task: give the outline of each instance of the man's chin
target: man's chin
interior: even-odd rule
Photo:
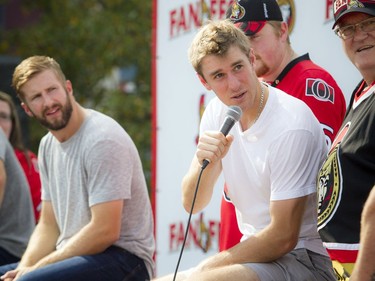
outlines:
[[[47,129],[53,131],[57,131],[61,130],[65,128],[67,124],[65,123],[51,123],[44,120],[39,120],[40,124],[46,128]]]

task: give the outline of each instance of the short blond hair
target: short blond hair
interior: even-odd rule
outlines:
[[[26,83],[36,75],[46,70],[53,70],[57,78],[64,84],[66,80],[65,76],[61,69],[60,65],[52,58],[47,56],[31,56],[20,63],[15,69],[12,80],[12,86],[15,90],[19,98],[24,102],[24,94],[21,90],[22,86]]]
[[[250,46],[247,38],[243,31],[236,27],[230,20],[226,19],[227,20],[210,21],[199,30],[192,42],[188,51],[188,55],[190,62],[197,73],[203,77],[202,72],[202,67],[201,65],[202,59],[208,55],[212,55],[225,56],[229,49],[233,46],[239,47],[239,48],[247,57],[250,52]]]

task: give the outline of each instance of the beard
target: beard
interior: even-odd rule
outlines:
[[[257,59],[255,63],[255,70],[257,77],[261,78],[262,77],[269,73],[270,69],[263,61],[259,59],[259,60]]]
[[[42,115],[41,117],[36,115],[33,111],[32,113],[34,118],[43,126],[49,130],[56,131],[60,130],[66,127],[71,117],[73,109],[71,101],[67,92],[66,93],[66,104],[64,105],[58,104],[54,104],[50,107],[57,107],[61,110],[62,114],[62,116],[59,120],[48,121],[46,117],[45,118],[45,113],[51,108],[49,107],[43,110]]]

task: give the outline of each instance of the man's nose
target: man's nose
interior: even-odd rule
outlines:
[[[231,90],[235,91],[239,89],[241,84],[240,80],[235,76],[237,75],[229,74],[228,75],[228,86]]]

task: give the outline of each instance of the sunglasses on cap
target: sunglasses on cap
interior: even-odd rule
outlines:
[[[266,21],[249,21],[247,22],[239,22],[235,23],[235,26],[239,28],[248,36],[252,36],[259,32],[265,25],[266,23]]]

